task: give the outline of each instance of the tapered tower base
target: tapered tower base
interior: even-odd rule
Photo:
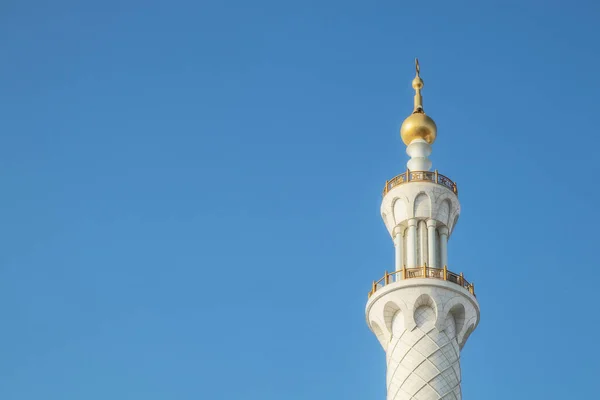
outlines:
[[[387,400],[462,400],[461,385],[460,351],[479,322],[479,305],[474,295],[458,284],[448,281],[426,278],[403,280],[389,284],[372,294],[367,304],[366,311],[367,322],[386,352],[387,368]]]

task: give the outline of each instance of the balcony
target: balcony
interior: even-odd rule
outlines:
[[[377,281],[373,281],[372,288],[368,295],[369,298],[378,290],[395,281],[419,278],[425,278],[436,279],[451,282],[461,286],[469,291],[475,297],[474,284],[469,282],[464,278],[463,273],[457,274],[448,270],[447,267],[441,268],[432,268],[425,266],[422,267],[412,268],[403,267],[401,270],[390,273],[386,272],[384,276]]]
[[[433,172],[425,171],[408,171],[407,171],[387,181],[386,182],[383,192],[383,197],[394,187],[410,182],[432,182],[446,187],[454,192],[458,197],[458,191],[456,183],[451,180],[446,176],[439,174],[437,170]]]

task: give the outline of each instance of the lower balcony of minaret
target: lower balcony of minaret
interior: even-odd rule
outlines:
[[[405,269],[400,272],[390,274],[386,273],[380,281],[374,283],[369,294],[366,310],[367,325],[376,336],[386,353],[387,373],[387,400],[438,400],[462,400],[461,385],[460,352],[470,335],[479,323],[479,305],[474,294],[474,286],[466,280],[462,274],[457,274],[444,269],[422,267],[417,269]]]

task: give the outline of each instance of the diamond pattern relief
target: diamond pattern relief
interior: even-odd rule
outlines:
[[[462,400],[460,385],[461,380],[459,359],[460,355],[459,347],[455,335],[454,320],[450,320],[447,328],[441,332],[434,327],[435,311],[428,305],[420,305],[415,312],[415,321],[418,326],[409,332],[400,324],[394,324],[391,341],[387,350],[387,375],[388,391],[387,400]]]
[[[421,364],[414,370],[414,374],[415,374],[424,380],[424,381],[429,382],[434,378],[439,375],[438,371],[434,364],[433,364],[428,360],[426,360]]]

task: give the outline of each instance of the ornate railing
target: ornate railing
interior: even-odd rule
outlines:
[[[474,288],[474,284],[469,282],[464,278],[463,273],[457,274],[448,270],[446,266],[443,268],[433,268],[425,266],[422,267],[410,268],[403,267],[401,270],[389,273],[386,271],[384,276],[377,281],[373,281],[372,288],[369,294],[369,298],[379,289],[395,281],[417,278],[429,278],[447,281],[457,284],[468,290],[471,294],[475,295]]]
[[[416,181],[424,181],[436,183],[446,187],[451,190],[458,196],[458,191],[456,183],[451,180],[447,177],[439,173],[436,169],[434,172],[426,171],[407,171],[387,181],[386,182],[383,192],[384,197],[392,188],[405,183]]]

